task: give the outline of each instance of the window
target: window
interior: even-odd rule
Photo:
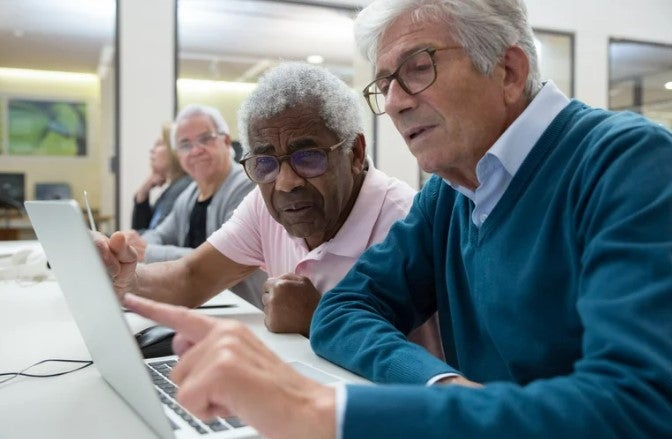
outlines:
[[[177,5],[178,11],[178,65],[177,96],[178,108],[182,108],[189,103],[202,103],[218,108],[230,126],[233,140],[237,139],[236,110],[253,88],[257,80],[265,71],[283,61],[309,61],[323,65],[353,87],[356,82],[354,76],[354,62],[355,48],[352,27],[355,9],[312,5],[303,2],[230,0],[220,2],[196,0],[179,0]]]
[[[109,169],[108,161],[114,154],[115,86],[114,46],[115,42],[116,0],[105,0],[68,2],[64,1],[23,0],[19,1],[3,1],[0,19],[0,150],[0,173],[25,173],[25,200],[36,198],[36,188],[43,183],[62,182],[73,188],[72,196],[83,202],[83,190],[87,190],[93,208],[106,215],[114,215],[114,175]]]
[[[611,39],[609,43],[609,109],[614,110],[627,110],[639,113],[672,130],[672,46],[660,44],[616,39]]]

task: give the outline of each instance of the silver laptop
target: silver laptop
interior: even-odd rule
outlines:
[[[81,208],[74,200],[28,201],[25,206],[37,236],[57,277],[58,282],[93,360],[97,368],[106,381],[160,437],[211,437],[236,438],[257,437],[256,431],[236,418],[216,419],[204,422],[192,416],[177,404],[173,398],[175,388],[168,378],[171,367],[176,361],[177,357],[143,360],[133,334],[123,314],[104,266],[84,221]],[[296,362],[294,368],[323,382],[339,380],[304,363]]]

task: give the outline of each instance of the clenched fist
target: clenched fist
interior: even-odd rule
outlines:
[[[262,296],[262,301],[265,318],[265,325],[271,332],[282,333],[299,333],[308,337],[312,317],[321,296],[310,280],[306,277],[290,273],[278,277],[268,278],[264,285],[264,292]]]

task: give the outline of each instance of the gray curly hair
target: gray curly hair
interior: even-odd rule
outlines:
[[[529,71],[525,89],[528,99],[532,98],[541,87],[537,55],[532,28],[527,21],[527,9],[522,0],[376,0],[360,12],[355,21],[355,39],[361,53],[375,65],[378,48],[378,41],[387,28],[396,18],[405,13],[411,12],[413,19],[419,22],[443,22],[453,30],[452,35],[464,48],[476,69],[484,75],[490,75],[507,48],[517,44],[525,52],[529,60]]]
[[[253,91],[242,104],[238,111],[238,132],[244,152],[250,151],[248,127],[251,121],[257,119],[268,119],[293,106],[308,103],[318,103],[319,113],[325,124],[339,139],[352,141],[363,129],[358,95],[345,83],[325,68],[301,62],[285,62],[275,67],[264,74]]]

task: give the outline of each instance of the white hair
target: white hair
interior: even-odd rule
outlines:
[[[522,0],[376,0],[359,13],[355,21],[355,38],[360,52],[374,64],[378,54],[378,43],[380,38],[390,24],[401,15],[411,13],[412,19],[419,22],[442,23],[449,27],[453,36],[465,50],[477,70],[485,75],[491,74],[507,48],[516,45],[526,53],[529,61],[529,70],[525,90],[529,100],[541,87],[537,55],[532,28],[528,23],[526,7]]]
[[[318,112],[325,124],[339,139],[351,141],[359,134],[363,132],[359,102],[359,96],[345,83],[325,68],[305,63],[295,62],[285,62],[270,70],[261,77],[255,89],[242,104],[238,111],[238,132],[244,151],[250,151],[248,127],[251,121],[257,119],[268,119],[291,107],[303,104],[318,105]]]
[[[215,126],[217,133],[222,133],[228,135],[230,135],[229,127],[220,112],[215,108],[210,106],[199,104],[189,104],[180,111],[176,117],[171,129],[171,142],[173,149],[177,148],[177,138],[176,140],[177,127],[180,122],[185,119],[193,116],[202,115],[209,117]]]

